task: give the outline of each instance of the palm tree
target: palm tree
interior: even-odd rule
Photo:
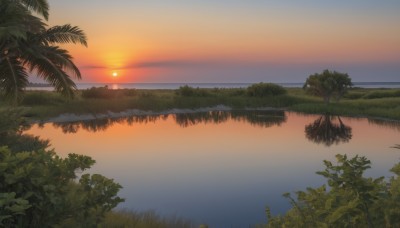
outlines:
[[[21,99],[24,89],[28,83],[28,73],[33,73],[46,81],[55,88],[55,90],[68,97],[72,97],[76,86],[70,75],[77,79],[81,79],[81,75],[79,70],[72,61],[72,57],[67,51],[55,45],[57,44],[70,43],[79,43],[87,47],[86,37],[83,31],[77,27],[69,25],[70,24],[48,28],[41,18],[32,14],[34,12],[42,17],[46,20],[48,19],[48,4],[47,0],[0,0],[0,92],[7,97],[12,99],[15,104]]]

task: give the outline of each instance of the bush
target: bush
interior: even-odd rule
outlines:
[[[92,227],[101,222],[105,214],[124,200],[116,196],[121,186],[112,180],[98,174],[91,175],[87,174],[80,175],[79,182],[75,171],[83,171],[89,168],[94,164],[94,160],[86,156],[71,154],[66,158],[61,158],[53,151],[45,150],[49,142],[30,135],[22,134],[23,130],[29,127],[21,116],[18,110],[0,111],[0,227],[55,227],[59,225],[63,227]]]
[[[79,170],[83,171],[89,168],[94,164],[94,160],[86,156],[71,154],[67,158],[63,159],[59,157],[52,151],[48,151],[40,150],[32,152],[27,152],[13,153],[5,147],[0,147],[0,186],[1,190],[0,197],[0,226],[11,227],[12,224],[19,224],[19,227],[51,227],[57,224],[61,224],[72,219],[78,224],[88,227],[92,227],[101,221],[105,214],[124,200],[116,196],[121,186],[106,178],[98,174],[91,175],[85,174],[81,176],[79,183],[75,182],[76,176],[75,171]]]
[[[188,97],[201,97],[210,96],[210,92],[206,89],[194,88],[187,85],[183,86],[181,86],[177,91],[176,89],[176,94],[181,96]]]
[[[380,177],[375,179],[369,178],[363,176],[365,170],[369,169],[371,162],[364,157],[357,156],[350,159],[345,155],[337,155],[337,164],[329,161],[324,161],[325,166],[325,170],[316,173],[328,179],[326,184],[316,188],[309,188],[305,191],[298,191],[295,198],[288,193],[284,193],[284,197],[288,199],[293,207],[284,216],[272,216],[269,209],[267,208],[268,223],[265,228],[274,227],[400,227],[400,163],[396,164],[390,171],[395,175],[386,181],[384,177]]]
[[[281,86],[276,84],[270,83],[261,83],[263,82],[255,84],[254,84],[248,87],[247,90],[247,94],[250,96],[258,97],[273,96],[282,95],[287,93],[287,91]]]
[[[83,90],[82,91],[82,97],[86,99],[91,99],[89,98],[98,99],[112,99],[120,97],[128,96],[129,97],[136,96],[138,92],[134,89],[116,89],[118,90],[109,89],[107,85],[103,87],[93,87],[89,89]]]
[[[116,97],[116,91],[114,90],[110,90],[107,85],[103,87],[92,87],[89,89],[83,90],[82,93],[82,97],[85,98],[106,99],[111,99]]]

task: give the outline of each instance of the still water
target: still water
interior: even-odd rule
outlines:
[[[189,219],[195,223],[206,223],[213,227],[247,227],[252,224],[258,224],[266,221],[265,206],[270,206],[273,213],[284,213],[290,206],[282,196],[283,193],[304,190],[307,186],[316,187],[324,184],[324,179],[314,173],[323,169],[322,160],[334,160],[334,156],[339,153],[351,156],[360,155],[365,156],[372,161],[372,168],[365,174],[372,177],[391,176],[389,169],[400,159],[400,150],[391,148],[400,142],[400,123],[383,121],[322,115],[305,115],[289,112],[274,111],[224,112],[213,112],[143,116],[136,116],[120,119],[106,119],[94,121],[67,123],[47,123],[42,126],[35,125],[27,132],[51,140],[52,147],[62,156],[72,153],[84,154],[92,157],[98,162],[89,172],[100,173],[113,179],[124,187],[119,194],[127,200],[118,207],[139,211],[154,210],[162,216],[176,216]]]

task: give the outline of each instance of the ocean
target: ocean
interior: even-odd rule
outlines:
[[[207,88],[245,88],[254,83],[77,83],[78,89],[82,90],[87,89],[93,87],[100,87],[107,86],[111,89],[177,89],[181,86],[187,85],[192,87]],[[353,87],[370,88],[400,88],[400,82],[355,82]],[[289,88],[301,88],[303,85],[303,83],[298,83],[275,83],[284,87]],[[53,88],[49,86],[45,86],[37,86],[27,87],[28,90],[53,90]]]

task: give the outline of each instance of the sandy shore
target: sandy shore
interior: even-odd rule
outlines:
[[[172,109],[164,111],[157,112],[151,111],[146,111],[135,109],[131,109],[121,112],[113,112],[109,111],[105,113],[91,114],[81,114],[79,115],[70,113],[62,114],[56,117],[48,119],[44,121],[39,121],[42,123],[61,123],[68,122],[87,121],[99,119],[116,118],[120,118],[133,116],[154,115],[178,114],[193,113],[197,113],[213,111],[232,111],[232,108],[224,105],[217,105],[219,106],[210,107],[195,109]],[[267,111],[280,110],[284,109],[280,109],[268,107],[264,107],[262,108],[255,108],[249,109],[247,108],[242,110],[250,111],[253,110]]]

